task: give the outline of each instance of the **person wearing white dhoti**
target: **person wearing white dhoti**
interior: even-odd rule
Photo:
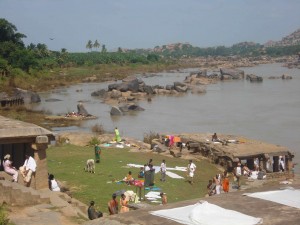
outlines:
[[[196,165],[191,161],[193,160],[189,160],[189,163],[187,169],[189,179],[190,178],[192,179],[189,181],[192,185],[193,183],[193,179],[196,168]]]
[[[33,173],[36,172],[36,166],[37,168],[36,162],[32,156],[26,155],[26,159],[24,163],[24,165],[19,168],[20,172],[24,179],[24,182],[26,186],[29,186],[32,176]]]

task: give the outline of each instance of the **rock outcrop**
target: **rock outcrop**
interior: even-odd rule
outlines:
[[[19,98],[23,98],[24,102],[24,103],[28,103],[28,104],[32,103],[36,103],[41,102],[40,96],[35,92],[30,91],[21,89],[19,88],[15,88],[14,91],[14,97]]]
[[[221,80],[232,79],[244,79],[244,71],[242,70],[236,69],[220,68],[221,78]]]

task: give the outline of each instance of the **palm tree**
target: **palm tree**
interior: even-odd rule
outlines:
[[[101,53],[106,53],[107,51],[106,46],[103,44],[102,46]]]
[[[36,45],[37,51],[37,55],[38,53],[39,57],[43,58],[41,57],[45,57],[49,56],[50,53],[47,47],[47,45],[39,43]]]
[[[90,39],[86,45],[86,48],[92,50],[93,46],[92,41]]]
[[[93,45],[93,47],[97,49],[100,48],[100,45],[98,41],[96,40]]]

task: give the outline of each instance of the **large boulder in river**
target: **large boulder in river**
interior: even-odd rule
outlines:
[[[119,91],[123,92],[130,91],[134,92],[138,92],[139,88],[139,84],[138,79],[133,80],[128,82],[125,82],[121,83],[119,87],[118,88]]]
[[[118,90],[112,90],[110,94],[110,97],[113,99],[117,99],[121,97],[122,97],[122,93]]]
[[[229,76],[233,79],[244,79],[244,72],[243,70],[235,69],[220,68],[221,78],[222,81],[225,75]]]
[[[30,91],[21,89],[19,88],[15,88],[14,91],[14,97],[19,98],[23,98],[25,104],[26,103],[36,103],[41,102],[40,96],[35,92]]]
[[[186,84],[179,82],[174,82],[174,89],[178,92],[186,92],[188,88],[187,88]]]
[[[91,93],[91,96],[105,98],[107,94],[107,91],[104,89],[100,89],[102,90],[95,91]]]
[[[119,107],[115,106],[114,105],[111,109],[110,114],[112,116],[119,116],[123,115],[123,113],[120,109]]]
[[[85,108],[82,103],[79,103],[77,106],[77,112],[79,115],[86,116],[90,115]]]
[[[149,95],[155,94],[154,93],[154,91],[152,87],[148,85],[146,85],[143,87],[144,91],[145,92]]]
[[[123,82],[121,83],[116,83],[108,85],[108,90],[110,91],[114,90],[118,90],[122,92],[132,91],[133,92],[138,92],[139,90],[139,80],[135,77],[130,77],[123,79]]]
[[[119,107],[120,110],[124,113],[131,111],[144,111],[145,109],[136,104],[132,103],[133,104],[126,104]]]
[[[116,90],[117,90],[120,84],[121,83],[112,83],[114,84],[109,84],[108,87],[108,91],[111,91],[115,89]]]

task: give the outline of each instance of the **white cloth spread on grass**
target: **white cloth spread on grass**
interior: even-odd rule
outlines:
[[[178,175],[172,172],[168,171],[166,171],[166,175],[167,175],[172,178],[179,179],[184,179],[184,177]]]
[[[286,190],[280,190],[263,192],[259,192],[248,194],[246,194],[247,196],[257,198],[266,200],[278,203],[292,207],[299,208],[300,210],[300,190],[298,189],[293,190],[289,189],[284,189]]]
[[[149,192],[144,196],[149,200],[156,200],[161,199],[160,192],[151,191]]]
[[[193,225],[218,225],[222,224],[239,225],[243,224],[244,225],[249,225],[262,224],[262,219],[253,217],[236,211],[230,210],[225,209],[216,205],[204,201],[194,205],[164,210],[155,211],[149,212],[153,215],[159,216],[165,218],[170,219],[182,224]]]
[[[178,167],[176,166],[175,168],[167,167],[167,170],[166,175],[167,175],[172,178],[179,179],[184,179],[184,178],[174,173],[169,171],[169,170],[178,171],[187,171],[187,167]],[[127,164],[127,166],[137,168],[145,167],[143,165],[135,164]],[[155,168],[155,173],[161,172],[160,171],[160,166],[153,166],[154,170]]]

